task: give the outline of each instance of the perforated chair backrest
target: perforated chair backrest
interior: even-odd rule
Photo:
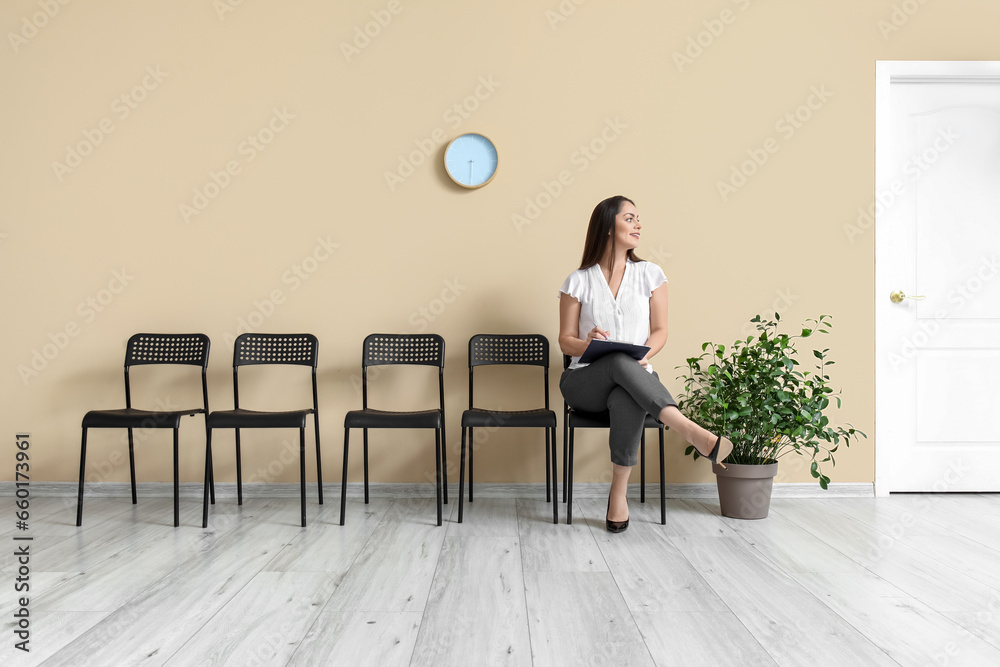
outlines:
[[[438,334],[371,334],[364,339],[362,367],[400,364],[415,365],[444,366],[444,339]]]
[[[234,407],[239,409],[238,367],[253,365],[297,365],[310,367],[312,376],[313,409],[318,413],[318,397],[316,375],[318,356],[318,340],[316,336],[307,333],[291,334],[247,333],[239,335],[234,343],[233,374],[234,396]]]
[[[316,367],[318,358],[318,338],[311,334],[276,334],[246,333],[238,336],[234,344],[234,354],[233,363],[234,367],[246,365],[281,364],[302,365]]]
[[[539,366],[543,368],[544,408],[549,409],[548,371],[549,365],[549,343],[545,336],[538,334],[480,334],[472,337],[469,343],[469,408],[474,409],[474,397],[473,368],[486,365],[520,365]]]
[[[142,333],[131,336],[127,343],[125,366],[156,364],[181,364],[207,367],[210,344],[208,336],[204,334],[159,334]]]
[[[364,339],[363,346],[362,373],[362,400],[364,409],[368,409],[368,367],[384,365],[417,365],[434,366],[438,368],[439,397],[440,409],[443,415],[444,406],[443,370],[445,359],[445,341],[439,334],[370,334]]]
[[[161,364],[201,366],[201,370],[204,411],[208,413],[208,403],[206,374],[210,348],[210,340],[206,334],[174,334],[141,333],[131,336],[127,342],[124,369],[126,407],[131,408],[130,370],[132,366]]]
[[[544,336],[537,334],[502,335],[498,334],[479,334],[471,338],[469,344],[469,367],[500,364],[519,365],[532,365],[549,367],[549,342]]]

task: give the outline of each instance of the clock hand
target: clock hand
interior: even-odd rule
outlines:
[[[469,179],[471,184],[473,181],[473,174],[474,160],[470,160],[470,174]]]

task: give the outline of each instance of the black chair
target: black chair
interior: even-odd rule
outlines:
[[[88,411],[83,419],[77,516],[76,525],[82,526],[82,513],[86,456],[87,434],[89,428],[123,428],[128,429],[129,455],[132,503],[137,504],[133,429],[159,428],[173,428],[174,527],[179,526],[179,493],[178,470],[179,429],[181,417],[208,413],[208,399],[206,375],[210,345],[209,338],[203,334],[135,334],[127,342],[124,367],[126,409]],[[162,364],[201,366],[203,407],[171,411],[142,410],[132,408],[130,378],[130,367],[138,365],[157,365]],[[207,470],[206,486],[210,482],[211,470]],[[211,491],[214,498],[214,483]]]
[[[323,504],[322,473],[318,411],[317,379],[318,339],[313,334],[271,334],[245,333],[237,337],[234,344],[233,368],[234,410],[212,411],[207,420],[205,491],[203,501],[203,528],[208,526],[208,489],[212,463],[211,437],[213,429],[228,428],[235,429],[236,460],[238,504],[242,505],[242,484],[240,428],[299,428],[301,526],[306,527],[305,435],[308,416],[312,414],[314,423],[319,504]],[[239,367],[259,365],[295,365],[311,367],[312,393],[312,407],[288,411],[254,411],[240,408],[239,391]]]
[[[467,430],[469,442],[474,444],[474,429],[480,427],[500,427],[545,428],[546,482],[546,501],[553,501],[553,524],[558,522],[556,454],[556,413],[549,408],[549,342],[543,335],[501,335],[481,334],[472,337],[469,342],[469,409],[463,412],[461,423],[462,427],[458,523],[463,522],[463,500]],[[516,365],[539,366],[544,369],[544,408],[516,411],[487,410],[474,407],[473,392],[473,368],[486,365]],[[469,479],[469,501],[473,502],[473,448],[470,444],[468,461]]]
[[[364,428],[364,502],[369,503],[368,428],[426,428],[435,430],[435,447],[437,514],[437,526],[442,525],[442,486],[443,490],[443,502],[447,503],[447,483],[446,462],[443,371],[445,355],[445,342],[441,336],[434,334],[371,334],[365,338],[363,345],[362,370],[362,391],[363,409],[348,412],[345,417],[345,431],[340,523],[345,524],[347,475],[348,467],[349,435],[352,428]],[[434,366],[438,367],[439,409],[403,412],[386,411],[368,408],[368,367],[381,365],[417,365]]]
[[[572,501],[574,446],[574,428],[610,428],[609,412],[592,413],[573,410],[564,400],[564,488],[563,501],[567,503],[567,523],[572,524]],[[664,445],[664,432],[667,427],[652,416],[646,414],[640,448],[640,502],[645,503],[645,429],[657,429],[659,434],[659,455],[661,524],[665,524],[666,507],[665,502]],[[564,355],[564,369],[568,367],[571,357]]]

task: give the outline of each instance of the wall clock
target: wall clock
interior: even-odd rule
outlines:
[[[465,133],[455,138],[448,144],[444,155],[445,169],[451,179],[460,186],[471,189],[483,187],[494,178],[498,167],[498,154],[495,146],[489,138],[479,133]]]

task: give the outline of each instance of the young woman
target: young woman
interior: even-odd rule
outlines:
[[[559,381],[563,396],[572,409],[588,412],[609,412],[612,477],[606,521],[608,531],[621,532],[628,528],[627,483],[632,468],[636,463],[645,416],[648,412],[691,444],[707,459],[721,464],[733,449],[729,439],[715,435],[683,416],[672,396],[659,380],[649,361],[665,344],[668,330],[666,277],[660,267],[635,256],[642,229],[634,202],[621,195],[602,200],[592,212],[580,268],[569,275],[560,289],[560,349],[573,360]],[[604,356],[589,364],[580,364],[580,357],[594,338],[615,340],[648,346],[650,350],[640,361],[620,352]]]

